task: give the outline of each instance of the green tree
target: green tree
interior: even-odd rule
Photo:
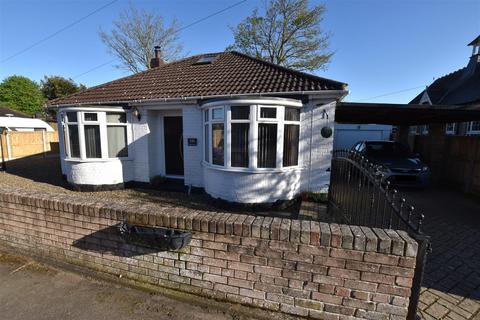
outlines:
[[[67,79],[63,77],[59,76],[44,76],[44,80],[41,80],[40,87],[41,90],[46,99],[50,100],[54,99],[75,93],[82,90],[86,89],[85,85],[76,83],[71,79]]]
[[[249,16],[232,29],[235,42],[226,49],[239,51],[265,60],[273,63],[299,70],[307,70],[326,69],[333,53],[328,51],[330,34],[324,32],[320,27],[325,11],[325,5],[317,5],[310,8],[307,0],[270,0],[265,3],[264,14],[260,15],[257,9]]]
[[[0,84],[0,101],[9,107],[18,111],[33,115],[39,112],[43,112],[44,97],[37,83],[25,77],[14,75],[4,79]]]

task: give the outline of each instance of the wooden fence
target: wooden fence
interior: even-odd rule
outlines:
[[[3,152],[3,157],[5,161],[34,156],[44,156],[55,155],[59,153],[58,132],[35,131],[31,132],[5,132],[0,135],[0,141],[1,145],[0,152]]]
[[[446,136],[440,137],[416,136],[415,141],[415,151],[421,154],[429,164],[436,163],[433,173],[435,180],[455,186],[465,192],[477,195],[480,195],[480,136]]]

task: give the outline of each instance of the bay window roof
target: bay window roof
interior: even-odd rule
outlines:
[[[50,106],[72,105],[94,103],[112,103],[142,101],[161,99],[197,97],[221,96],[268,93],[290,93],[294,94],[331,90],[345,90],[347,85],[343,83],[279,66],[235,51],[210,54],[202,54],[162,65],[158,67],[94,87],[90,88],[78,93],[56,99],[49,102]],[[208,61],[208,63],[197,63],[200,61]]]

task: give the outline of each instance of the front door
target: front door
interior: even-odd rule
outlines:
[[[184,176],[183,146],[183,124],[182,117],[178,116],[170,116],[168,117],[164,117],[164,130],[165,152],[165,165],[166,175],[171,175]]]

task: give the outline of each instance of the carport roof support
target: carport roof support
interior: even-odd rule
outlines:
[[[354,103],[342,102],[337,104],[335,116],[336,123],[363,124],[385,124],[405,126],[462,122],[475,121],[480,121],[480,105],[475,106],[467,105],[427,105],[395,104],[373,103]]]

